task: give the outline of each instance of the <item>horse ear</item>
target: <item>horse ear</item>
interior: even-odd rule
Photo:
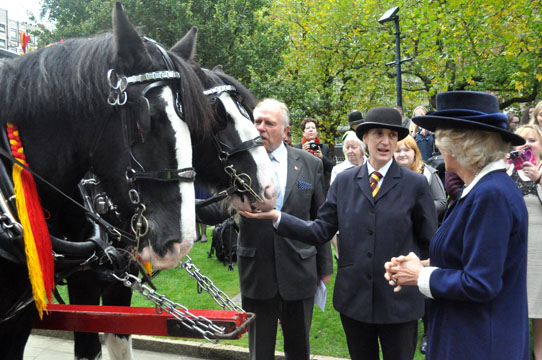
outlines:
[[[117,69],[122,73],[128,69],[138,72],[147,64],[151,62],[150,56],[147,51],[140,36],[127,17],[120,2],[117,1],[113,10],[112,17],[114,40],[114,49],[116,56],[115,60]]]
[[[194,26],[189,31],[185,36],[174,45],[170,50],[171,51],[177,54],[186,60],[192,60],[195,56],[195,49],[197,36],[198,28]]]
[[[211,70],[214,72],[224,74],[223,67],[222,65],[218,65],[216,66]]]

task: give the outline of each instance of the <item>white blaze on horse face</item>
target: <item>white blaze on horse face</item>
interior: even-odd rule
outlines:
[[[256,202],[251,205],[256,208],[265,211],[275,208],[277,188],[274,180],[275,176],[271,162],[264,146],[257,146],[248,150],[253,159],[257,167],[257,177],[262,190],[259,196],[265,201],[262,203]],[[237,105],[228,93],[224,92],[219,97],[225,109],[234,122],[236,130],[242,142],[256,138],[259,134],[252,122],[241,113]],[[232,201],[233,206],[238,210],[252,211],[251,206],[247,201],[243,201],[236,195]]]
[[[179,189],[182,201],[179,211],[181,234],[181,238],[182,242],[174,244],[173,250],[163,257],[159,257],[150,249],[145,248],[141,254],[145,261],[152,261],[154,269],[166,269],[176,267],[181,260],[191,249],[196,237],[196,233],[195,224],[196,220],[195,211],[195,194],[193,182],[179,182]],[[179,169],[192,167],[192,150],[190,132],[186,123],[179,118],[175,110],[175,101],[171,89],[164,87],[160,97],[166,102],[165,111],[173,129],[175,138],[175,148],[177,161],[177,165]],[[145,259],[148,255],[151,259]]]

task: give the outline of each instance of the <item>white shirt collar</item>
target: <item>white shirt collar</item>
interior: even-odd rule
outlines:
[[[278,163],[283,165],[287,163],[287,150],[283,142],[282,144],[281,142],[280,146],[271,153]]]
[[[467,196],[468,194],[479,181],[481,179],[489,173],[498,170],[504,170],[505,168],[505,164],[504,160],[497,160],[493,162],[492,162],[487,165],[475,176],[473,180],[463,191],[461,195],[461,199]]]
[[[383,167],[378,170],[378,172],[382,175],[382,179],[381,180],[385,177],[393,161],[393,156]],[[373,173],[372,172],[376,171],[371,165],[369,160],[366,161],[368,169],[368,173],[369,175]]]

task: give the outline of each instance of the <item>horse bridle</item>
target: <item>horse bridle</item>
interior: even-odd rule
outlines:
[[[130,84],[149,83],[142,91],[141,97],[148,107],[148,101],[144,96],[150,89],[160,86],[164,86],[180,79],[181,75],[176,69],[173,61],[167,52],[159,43],[145,36],[144,40],[149,41],[157,47],[166,65],[167,70],[128,76],[119,76],[113,68],[109,70],[107,76],[110,87],[110,92],[108,98],[108,103],[113,106],[121,106],[127,103],[127,96],[126,89]],[[231,156],[258,146],[263,146],[263,142],[259,136],[243,142],[232,148],[220,141],[217,130],[213,135],[215,146],[218,152],[218,158],[224,166],[224,170],[230,179],[230,187],[204,202],[198,204],[198,208],[223,199],[237,192],[250,194],[257,202],[264,202],[252,187],[252,178],[247,173],[238,173],[233,164],[228,160]],[[236,88],[231,85],[221,85],[208,89],[202,92],[216,102],[219,98],[222,93],[237,94]],[[177,169],[178,176],[171,181],[194,181],[195,173],[193,168]],[[129,173],[133,179],[140,178],[159,180],[165,181],[164,174],[144,172],[134,172]],[[175,110],[180,119],[184,119],[182,103],[180,99],[179,89],[174,92],[175,100]],[[135,189],[130,194],[132,202],[137,206],[140,202],[136,202],[139,197],[138,193]],[[140,209],[136,209],[132,222],[133,224],[135,218],[140,219],[146,222]],[[251,120],[250,116],[242,104],[236,102],[241,113],[246,117]],[[144,113],[142,117],[144,122],[149,115]],[[165,170],[161,172],[167,173],[171,170]],[[136,227],[141,225],[137,220]],[[137,162],[132,154],[132,159]]]
[[[149,103],[145,96],[150,89],[168,85],[181,78],[180,73],[174,70],[172,61],[166,51],[152,39],[144,38],[154,43],[160,51],[168,69],[164,71],[158,71],[129,76],[120,75],[113,69],[108,70],[107,77],[110,88],[110,92],[107,100],[110,105],[120,107],[120,111],[124,144],[129,154],[129,164],[125,173],[125,178],[129,185],[128,198],[135,207],[130,226],[132,232],[135,236],[136,247],[138,248],[140,239],[148,233],[148,221],[144,215],[146,207],[142,200],[136,183],[137,179],[171,182],[194,182],[196,173],[193,167],[177,169],[166,169],[147,171],[136,158],[132,151],[132,139],[125,108],[122,106],[127,103],[128,97],[126,90],[130,84],[149,83],[140,93],[140,100],[143,104],[141,119],[137,123],[139,131],[143,133],[140,139],[144,142],[144,134],[146,126],[141,124],[147,121],[150,122]],[[175,109],[178,116],[183,120],[183,110],[179,90],[174,92],[175,98]],[[119,232],[119,236],[127,237],[125,233]]]
[[[223,166],[223,169],[230,178],[230,187],[220,192],[214,196],[204,201],[198,203],[197,207],[202,207],[223,199],[237,192],[250,194],[257,202],[263,202],[260,196],[256,193],[252,187],[252,178],[247,173],[238,173],[233,163],[229,163],[229,158],[234,155],[251,149],[259,146],[263,146],[263,142],[260,136],[242,142],[233,147],[233,148],[221,141],[218,135],[220,129],[213,134],[215,146],[218,152],[218,157]],[[211,102],[221,101],[219,96],[223,93],[227,93],[231,96],[233,94],[237,94],[237,89],[231,85],[220,85],[204,91],[204,95],[211,97]],[[235,101],[242,115],[252,121],[248,113],[241,103]]]

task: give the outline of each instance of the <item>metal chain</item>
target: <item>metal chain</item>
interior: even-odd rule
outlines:
[[[139,278],[126,272],[124,278],[119,277],[113,274],[116,279],[122,282],[125,286],[137,291],[146,299],[154,303],[157,313],[166,312],[182,323],[186,328],[199,332],[207,341],[218,344],[218,340],[214,337],[218,334],[223,335],[226,328],[215,325],[211,320],[204,317],[195,315],[190,313],[189,309],[182,305],[172,301],[164,295],[160,294],[151,288],[143,284]]]
[[[198,291],[201,292],[200,289],[208,292],[213,299],[218,305],[224,309],[227,309],[244,313],[245,312],[241,307],[236,304],[222,291],[215,286],[211,279],[206,276],[201,274],[199,269],[192,263],[192,259],[187,255],[187,260],[179,264],[179,268],[184,268],[189,275],[197,280],[198,287]]]

